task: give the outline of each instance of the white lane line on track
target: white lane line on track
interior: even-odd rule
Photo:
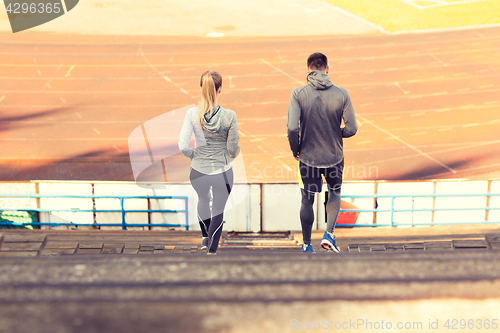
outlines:
[[[445,109],[441,109],[435,110],[436,113],[447,112],[451,110],[450,108],[443,108]]]
[[[269,152],[260,146],[257,147],[265,153]]]
[[[50,89],[51,88],[50,83],[50,82],[54,76],[55,76],[62,66],[63,65],[59,65],[54,72],[47,82],[44,84],[40,91],[40,92],[44,92],[45,87],[47,87],[47,85]]]
[[[389,136],[394,138],[409,148],[417,152],[421,155],[441,166],[453,173],[457,173],[457,171],[453,169],[429,155],[412,145],[403,140],[384,129],[370,121],[364,117],[360,115],[358,115],[358,117]]]
[[[76,114],[78,118],[82,118],[81,114],[80,114],[77,112],[74,113]]]
[[[394,83],[406,96],[409,92],[410,91],[407,91],[401,87],[401,86],[396,80]]]
[[[278,159],[286,157],[292,156],[291,152],[290,154],[282,155],[278,155],[273,157],[273,159]]]
[[[277,53],[281,63],[284,63],[284,61],[280,54],[278,50],[276,50],[276,54]]]
[[[448,64],[445,63],[440,59],[432,53],[429,53],[429,55],[440,63],[445,67],[449,66],[448,65]]]
[[[147,65],[153,70],[161,77],[162,77],[167,81],[173,85],[177,88],[183,93],[187,95],[192,97],[188,92],[188,91],[182,88],[177,84],[171,80],[171,79],[166,76],[163,75],[146,57],[143,52],[141,48],[139,48],[138,53],[139,54],[140,54]],[[188,68],[184,70],[189,70],[194,69],[196,68]]]
[[[410,115],[410,117],[414,117],[423,116],[427,113],[423,112],[421,113],[415,113]]]
[[[441,132],[453,130],[453,127],[450,127],[446,128],[438,129],[437,132]]]
[[[38,75],[41,76],[42,75],[40,70],[37,70]]]
[[[232,81],[232,77],[233,76],[229,75],[229,88],[234,88],[235,86]]]
[[[255,139],[251,139],[250,142],[254,142],[261,141],[265,140],[267,138],[257,138]]]
[[[4,95],[0,97],[0,103],[5,99],[5,95]]]
[[[438,93],[433,93],[430,95],[435,96],[445,95],[448,93],[446,92],[436,92]]]
[[[33,58],[33,62],[36,63],[37,62],[36,58]]]
[[[61,96],[60,99],[65,105],[66,103],[66,102]]]
[[[295,81],[296,82],[302,85],[304,84],[304,82],[299,80],[287,73],[275,66],[268,62],[264,59],[260,59],[262,62],[278,71],[279,72]]]
[[[120,149],[115,145],[112,146],[119,152],[121,152],[121,149]]]
[[[400,119],[400,116],[395,116],[393,117],[388,117],[384,119],[384,120],[388,121]]]
[[[75,68],[75,65],[72,65],[67,72],[66,71],[65,77],[69,77],[71,75],[71,71]]]
[[[479,123],[473,123],[464,125],[462,126],[465,128],[479,126]]]
[[[100,130],[99,132],[95,127],[93,128],[94,132],[96,132],[97,134],[101,134]]]
[[[457,147],[439,150],[433,152],[433,154],[439,154],[448,153],[453,151],[457,151],[466,149],[475,148],[479,146],[484,146],[494,144],[500,144],[500,140],[494,140],[496,141],[482,142],[474,143],[470,144],[468,143],[465,145]],[[370,165],[374,165],[382,163],[393,162],[398,160],[402,160],[414,157],[418,157],[419,155],[420,154],[416,154],[412,155],[399,157],[395,157],[387,159],[382,160],[370,161]]]

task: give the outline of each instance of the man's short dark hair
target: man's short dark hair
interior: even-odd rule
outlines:
[[[324,54],[318,52],[311,54],[308,58],[307,63],[307,67],[312,70],[319,70],[323,71],[327,68],[328,64],[327,62],[327,58]]]

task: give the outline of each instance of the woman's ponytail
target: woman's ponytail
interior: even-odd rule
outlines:
[[[221,75],[217,71],[209,70],[202,74],[200,81],[200,85],[202,89],[202,100],[200,108],[199,119],[201,125],[203,126],[203,119],[206,113],[210,113],[217,104],[218,97],[217,93],[222,84],[222,79]]]

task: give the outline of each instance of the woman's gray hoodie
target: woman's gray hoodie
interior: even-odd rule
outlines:
[[[220,173],[228,169],[231,165],[231,160],[237,156],[240,150],[239,145],[239,135],[236,116],[234,111],[218,106],[204,116],[202,129],[198,116],[200,111],[199,107],[192,108],[187,111],[181,132],[178,145],[183,154],[192,160],[191,167],[200,173],[207,174]],[[195,149],[191,149],[189,145],[193,131],[195,136]]]

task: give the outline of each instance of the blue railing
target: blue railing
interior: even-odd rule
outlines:
[[[109,199],[116,199],[120,200],[120,205],[121,209],[61,209],[23,208],[1,208],[0,211],[19,212],[35,212],[39,213],[48,212],[74,212],[79,213],[83,212],[104,213],[121,213],[122,222],[121,226],[124,231],[129,227],[184,227],[189,230],[188,196],[100,196],[90,195],[86,196],[80,195],[52,195],[30,194],[0,194],[0,198],[22,198],[45,199]],[[126,222],[126,213],[185,213],[185,224],[152,224],[148,223],[142,224],[131,224]],[[127,199],[146,199],[150,200],[163,199],[175,199],[184,200],[184,209],[180,210],[150,209],[145,209],[141,210],[135,209],[125,209],[124,202]],[[39,226],[43,225],[52,226],[62,226],[67,225],[76,226],[117,226],[117,223],[72,223],[74,222],[63,223],[47,222],[49,223],[37,222],[20,223],[12,222],[0,222],[0,225],[26,225]]]
[[[351,212],[386,213],[390,213],[390,223],[388,224],[375,223],[369,224],[337,224],[336,227],[367,227],[388,226],[393,227],[399,225],[411,226],[418,225],[444,225],[467,224],[489,224],[500,223],[500,221],[489,221],[485,220],[480,222],[436,222],[432,221],[427,223],[409,223],[399,224],[394,221],[394,214],[400,212],[425,212],[448,211],[483,211],[500,210],[500,207],[492,207],[488,206],[482,207],[474,207],[438,208],[434,207],[430,208],[419,208],[403,209],[395,208],[395,200],[399,198],[439,198],[444,197],[448,198],[459,197],[481,197],[488,198],[500,196],[500,193],[480,193],[478,194],[450,194],[406,195],[342,195],[343,199],[347,198],[358,199],[378,199],[382,198],[386,199],[390,199],[391,204],[390,209],[381,209],[377,208],[371,209],[341,209],[340,212]]]
[[[0,194],[0,198],[23,198],[46,199],[54,198],[67,199],[116,199],[120,200],[120,209],[111,210],[109,209],[61,209],[23,208],[0,208],[0,211],[6,211],[13,212],[17,211],[32,212],[84,212],[121,213],[122,220],[121,227],[125,230],[129,227],[183,227],[189,231],[188,196],[99,196],[91,195],[87,196],[73,195],[52,195],[30,194]],[[500,210],[500,206],[494,207],[487,205],[483,207],[474,207],[438,208],[434,207],[430,208],[396,208],[395,203],[396,199],[403,198],[430,198],[479,197],[488,198],[500,196],[500,193],[483,193],[479,194],[434,194],[412,195],[342,195],[342,198],[363,199],[389,199],[390,203],[390,207],[385,209],[378,208],[368,209],[341,209],[341,212],[347,212],[390,213],[390,219],[389,223],[354,224],[337,224],[336,227],[369,227],[388,226],[392,227],[400,225],[410,226],[417,225],[473,224],[481,224],[500,223],[500,221],[491,221],[486,219],[486,214],[484,221],[476,222],[435,222],[431,220],[430,222],[406,223],[396,223],[394,214],[402,212],[426,212],[449,211],[483,211],[488,212],[492,210]],[[126,223],[126,213],[185,213],[185,224],[153,224],[149,223],[139,224]],[[127,199],[146,199],[150,200],[163,199],[177,199],[184,200],[184,209],[180,210],[175,210],[149,209],[139,210],[135,209],[131,210],[125,209],[124,202]],[[31,225],[36,226],[40,225],[57,226],[61,225],[98,226],[117,226],[117,223],[60,223],[50,222],[46,223],[38,222],[21,223],[11,222],[0,222],[0,225]]]

